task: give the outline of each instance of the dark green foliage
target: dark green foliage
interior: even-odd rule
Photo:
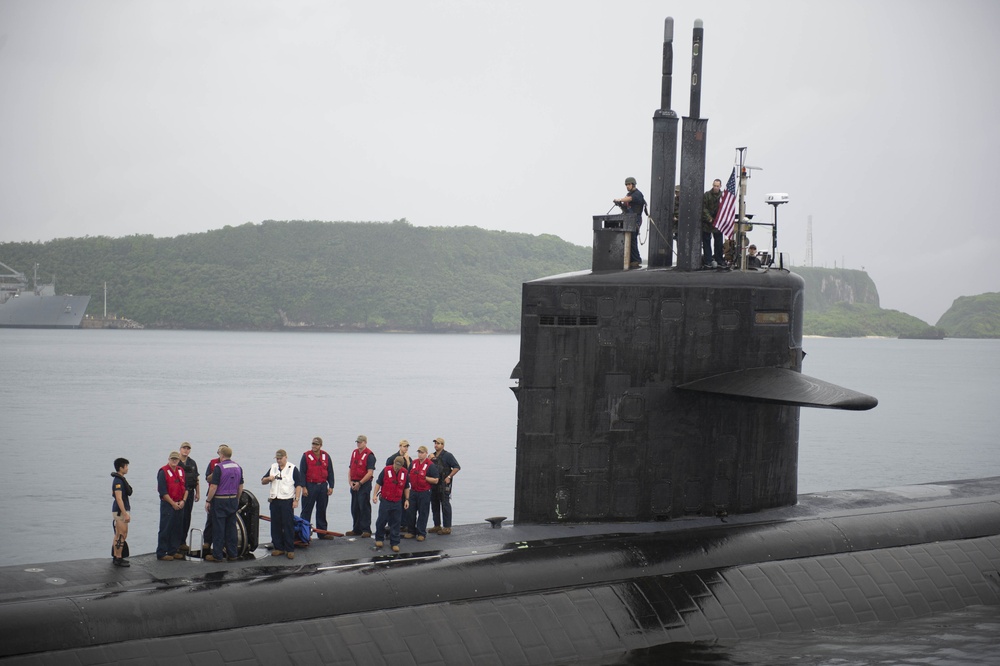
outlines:
[[[39,243],[0,243],[0,260],[30,276],[35,262],[40,265],[39,281],[50,282],[56,270],[58,293],[91,294],[90,315],[103,314],[103,284],[108,283],[108,311],[155,328],[266,330],[304,328],[333,330],[478,331],[518,332],[519,328],[521,284],[534,278],[591,267],[591,251],[549,235],[533,235],[469,228],[415,228],[404,219],[388,223],[271,221],[170,238],[150,236],[65,238]],[[864,271],[799,267],[792,269],[805,279],[805,334],[840,337],[927,335],[929,327],[918,319],[896,311],[880,310],[876,286]],[[953,337],[1000,337],[1000,293],[958,299],[937,325]]]
[[[148,236],[67,238],[40,243],[0,243],[0,260],[28,275],[35,261],[41,265],[40,281],[49,282],[56,270],[58,293],[91,294],[90,315],[103,313],[103,283],[108,283],[108,310],[154,328],[258,330],[304,327],[343,330],[485,331],[517,332],[520,324],[521,283],[544,275],[590,268],[590,250],[549,235],[536,236],[474,228],[420,228],[399,219],[391,223],[265,222],[170,238]]]
[[[1000,292],[990,292],[978,295],[959,297],[937,322],[937,327],[945,330],[949,337],[976,338],[1000,338]]]
[[[821,311],[809,309],[807,300],[807,308],[804,317],[804,334],[834,337],[856,337],[875,336],[896,337],[903,335],[915,337],[925,332],[928,327],[926,323],[910,315],[894,310],[884,310],[875,305],[864,303],[836,303]]]
[[[806,267],[794,267],[793,271],[803,277],[805,284],[804,302],[805,306],[803,332],[808,335],[819,335],[832,337],[897,336],[916,337],[927,336],[929,327],[925,322],[902,312],[880,309],[877,288],[867,273],[859,270]]]

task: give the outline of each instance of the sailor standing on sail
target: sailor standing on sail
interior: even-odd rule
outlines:
[[[626,215],[635,215],[636,231],[631,233],[631,244],[629,268],[641,268],[641,257],[638,247],[638,230],[642,223],[642,214],[645,204],[644,195],[636,188],[637,182],[633,176],[625,179],[625,184],[628,194],[624,197],[613,200]]]
[[[715,268],[726,265],[723,250],[724,239],[722,232],[713,225],[718,214],[721,198],[722,183],[720,179],[715,179],[710,190],[706,191],[703,196],[702,215],[702,235],[703,263],[705,267]],[[714,239],[714,254],[712,249]]]

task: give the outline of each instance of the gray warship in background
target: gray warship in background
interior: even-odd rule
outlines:
[[[79,328],[90,301],[90,296],[64,295],[56,295],[54,283],[38,285],[37,263],[34,268],[34,279],[30,287],[24,273],[19,272],[0,262],[0,268],[5,269],[0,274],[0,327],[13,328]]]
[[[298,551],[294,566],[258,547],[258,502],[246,491],[240,513],[240,562],[158,561],[153,554],[133,556],[130,569],[113,567],[109,558],[0,568],[0,656],[14,663],[169,663],[478,664],[621,663],[666,649],[676,664],[686,646],[699,649],[700,663],[724,661],[726,644],[842,627],[883,624],[976,607],[1000,610],[1000,478],[797,495],[799,409],[804,406],[856,410],[874,408],[875,398],[802,375],[803,280],[780,266],[746,270],[700,270],[699,227],[707,121],[699,117],[703,28],[696,22],[692,47],[692,111],[683,124],[676,267],[672,262],[672,225],[678,118],[670,108],[672,20],[666,20],[660,109],[655,113],[651,202],[660,233],[652,233],[647,269],[628,270],[628,235],[634,219],[595,218],[592,269],[528,282],[523,287],[520,357],[514,371],[518,418],[513,526],[497,516],[421,542],[403,541],[401,554],[375,550],[370,539],[318,541]]]

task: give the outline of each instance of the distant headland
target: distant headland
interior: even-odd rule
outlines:
[[[544,276],[590,268],[592,249],[571,244],[551,234],[532,235],[467,227],[415,227],[404,219],[388,222],[267,221],[168,238],[150,236],[60,238],[51,241],[0,243],[0,254],[10,266],[42,264],[57,271],[63,289],[69,293],[102,293],[107,282],[107,311],[150,329],[366,331],[517,333],[520,325],[521,283]],[[806,282],[804,334],[834,337],[936,337],[939,330],[946,337],[1000,338],[1000,292],[960,297],[933,327],[906,313],[880,308],[877,288],[866,271],[793,266]],[[103,317],[104,299],[93,298],[87,313],[91,318]]]

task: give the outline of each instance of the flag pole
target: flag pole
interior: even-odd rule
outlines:
[[[738,157],[739,179],[738,202],[738,214],[736,228],[735,248],[736,252],[735,256],[738,264],[739,270],[743,271],[746,270],[746,259],[743,244],[745,236],[744,234],[746,205],[745,200],[747,184],[747,172],[745,166],[745,154],[748,147],[737,147]]]

